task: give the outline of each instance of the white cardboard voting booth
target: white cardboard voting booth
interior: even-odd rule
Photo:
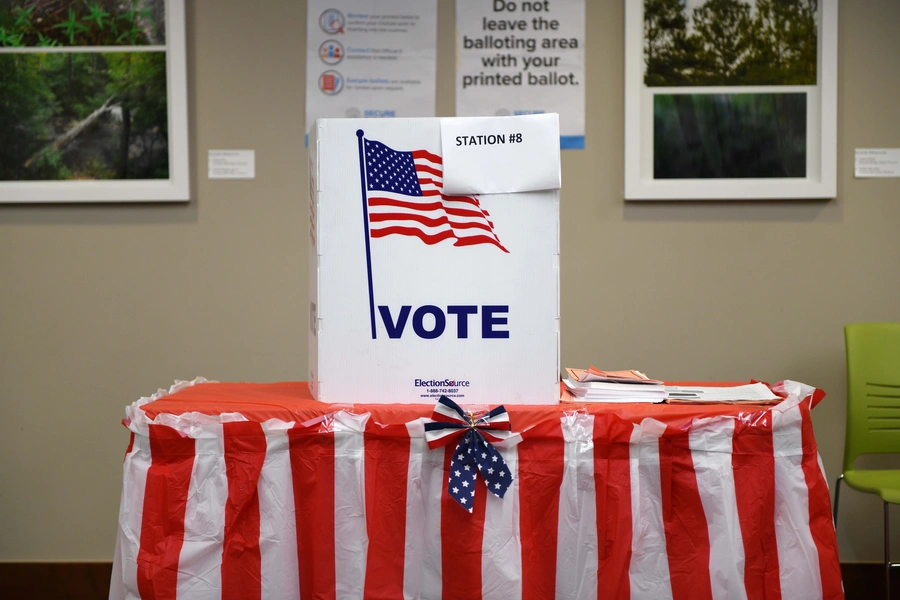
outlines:
[[[557,114],[523,117],[428,119],[318,119],[309,137],[310,200],[309,209],[309,385],[317,400],[336,403],[433,403],[443,394],[460,404],[553,404],[559,401],[559,157]],[[464,195],[450,196],[449,190],[465,190]]]

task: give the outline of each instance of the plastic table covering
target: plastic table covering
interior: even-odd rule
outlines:
[[[177,384],[128,406],[123,423],[133,432],[123,465],[124,480],[110,598],[407,598],[440,599],[499,598],[768,599],[843,598],[828,488],[814,438],[810,411],[825,394],[814,388],[788,380],[772,387],[785,400],[771,406],[562,403],[558,406],[507,406],[513,430],[522,434],[519,444],[500,451],[514,478],[504,499],[488,493],[480,477],[475,483],[472,514],[456,503],[446,491],[452,446],[429,451],[422,429],[433,405],[324,404],[312,399],[305,383],[209,383],[201,379]]]

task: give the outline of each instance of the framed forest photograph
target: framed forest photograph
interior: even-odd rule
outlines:
[[[625,71],[625,199],[630,200],[751,199],[832,198],[836,193],[836,98],[837,0],[626,0]]]
[[[0,202],[70,202],[187,201],[189,196],[184,0],[0,0]]]

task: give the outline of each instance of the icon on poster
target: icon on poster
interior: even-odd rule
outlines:
[[[345,110],[345,118],[359,118],[362,116],[361,112],[358,108],[352,107]]]
[[[344,16],[338,9],[327,9],[320,15],[319,22],[321,28],[325,33],[330,34],[344,33]]]
[[[339,72],[332,70],[328,70],[321,74],[318,80],[319,89],[327,95],[336,95],[342,90],[344,83],[343,77]]]
[[[342,44],[336,40],[330,39],[332,40],[327,40],[320,45],[319,52],[320,59],[326,64],[331,65],[336,65],[344,58],[344,48]]]

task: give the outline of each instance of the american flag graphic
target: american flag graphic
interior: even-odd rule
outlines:
[[[451,446],[429,450],[425,436],[423,407],[355,405],[352,412],[311,399],[305,383],[179,385],[129,406],[126,423],[133,436],[123,464],[123,486],[109,599],[192,599],[279,600],[283,599],[572,600],[803,600],[844,598],[828,488],[813,433],[811,410],[822,392],[795,382],[785,382],[786,400],[775,406],[732,408],[594,404],[581,408],[508,406],[511,425],[523,438],[515,447],[499,448],[513,479],[503,499],[476,485],[472,515],[461,509],[445,490],[452,461]]]
[[[397,235],[413,236],[430,245],[449,239],[454,240],[454,246],[490,244],[508,253],[495,232],[489,213],[481,207],[479,200],[473,196],[445,196],[443,192],[441,157],[425,150],[397,151],[378,141],[364,139],[366,189],[370,237],[375,238]]]

